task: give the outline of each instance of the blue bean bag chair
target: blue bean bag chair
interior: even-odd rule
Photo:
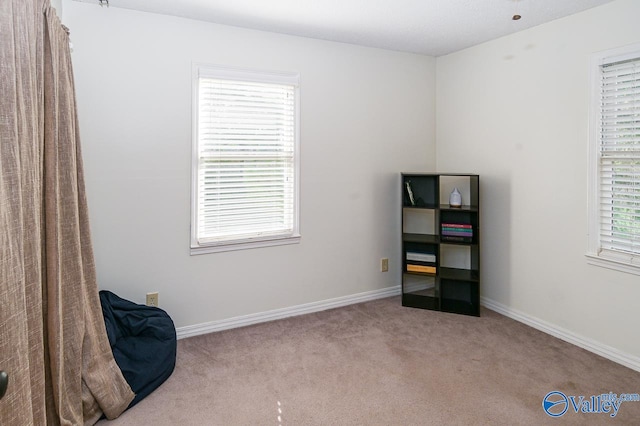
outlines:
[[[107,333],[114,357],[126,380],[136,395],[128,408],[132,407],[161,385],[172,373],[175,366],[177,341],[174,323],[167,313],[160,308],[137,304],[119,297],[112,292],[103,290],[99,292]]]

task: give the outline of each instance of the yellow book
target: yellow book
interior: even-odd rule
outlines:
[[[407,272],[431,273],[434,274],[436,273],[436,267],[434,266],[428,266],[412,264],[407,264]]]

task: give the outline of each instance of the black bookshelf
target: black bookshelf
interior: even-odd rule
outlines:
[[[480,316],[480,251],[479,176],[475,174],[401,173],[402,206],[402,305],[406,306],[476,316]],[[457,207],[448,205],[449,195],[454,186],[463,190],[462,206]]]

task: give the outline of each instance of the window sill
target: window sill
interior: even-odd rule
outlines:
[[[264,247],[276,246],[292,244],[296,244],[300,242],[301,238],[302,237],[298,234],[288,237],[274,238],[262,240],[256,240],[236,242],[230,242],[218,244],[196,246],[192,246],[190,253],[192,255],[198,255],[212,253],[231,251],[250,249]]]
[[[640,275],[640,265],[636,265],[632,264],[627,261],[623,261],[616,259],[611,259],[596,255],[597,254],[586,253],[587,263],[596,266],[603,267],[609,269],[616,270],[622,272],[636,275]]]

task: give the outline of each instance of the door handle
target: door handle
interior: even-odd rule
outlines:
[[[8,386],[8,382],[9,378],[7,373],[4,371],[0,371],[0,400],[5,394]]]

